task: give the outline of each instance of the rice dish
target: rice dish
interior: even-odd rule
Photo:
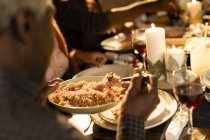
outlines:
[[[89,107],[94,106],[101,105],[119,100],[122,98],[123,94],[123,90],[120,77],[113,73],[109,73],[99,82],[93,82],[81,81],[77,83],[70,83],[68,84],[64,87],[56,91],[52,96],[53,102],[62,106],[68,107],[72,106],[77,107]]]

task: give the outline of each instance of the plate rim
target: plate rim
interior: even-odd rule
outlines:
[[[101,42],[100,44],[104,50],[113,51],[128,51],[133,49],[132,45],[129,47],[121,48],[123,47],[115,48],[111,46],[105,45],[108,43],[105,43],[111,40],[113,40],[113,39],[116,35],[114,35],[114,36],[107,38],[102,41]],[[120,33],[118,34],[117,35],[122,34]]]
[[[162,124],[168,120],[176,113],[178,106],[178,104],[176,100],[171,94],[167,92],[162,90],[158,90],[161,95],[162,93],[162,96],[165,96],[165,95],[169,97],[170,98],[171,98],[173,104],[172,104],[170,109],[168,110],[169,112],[167,116],[159,122],[149,126],[145,126],[146,131],[148,129],[149,129],[153,128]],[[97,115],[99,114],[94,114],[90,115],[90,116],[94,123],[95,123],[99,126],[106,129],[114,131],[116,131],[117,127],[117,125],[116,124],[112,124],[103,120]],[[100,121],[96,121],[96,119],[99,117]],[[165,99],[165,102],[169,105],[169,101],[168,103]],[[166,99],[164,97],[162,98]]]
[[[132,45],[131,47],[127,47],[123,49],[119,47],[119,48],[112,49],[112,47],[110,46],[105,45],[101,47],[105,50],[112,51],[128,51],[133,49]],[[113,48],[114,48],[114,47],[113,46]]]
[[[116,67],[114,66],[118,67],[116,66],[127,68],[129,67],[131,71],[129,72],[132,73],[133,73],[134,68],[129,66],[117,64],[107,64],[105,65],[104,65],[100,67],[92,67],[84,70],[74,75],[72,79],[78,78],[81,77],[87,77],[85,76],[80,76],[80,75],[85,73],[86,72],[91,70],[98,69],[105,67],[105,68],[108,67]],[[131,73],[130,77],[132,75]],[[103,76],[105,75],[100,75]],[[122,76],[121,78],[123,78]]]
[[[162,107],[164,108],[160,107],[161,109],[159,113],[160,113],[160,114],[156,116],[156,117],[146,121],[149,123],[151,123],[151,121],[153,121],[159,117],[161,117],[164,113],[165,111],[166,113],[166,103],[164,102],[166,102],[160,94],[159,97],[164,107]],[[119,120],[113,119],[106,117],[105,116],[104,114],[103,116],[103,112],[100,112],[99,114],[98,112],[98,116],[105,121],[109,123],[116,124],[117,124]],[[108,111],[109,110],[105,110],[104,112]],[[116,107],[118,104],[117,105],[113,107],[113,108]],[[109,109],[110,111],[112,108]]]

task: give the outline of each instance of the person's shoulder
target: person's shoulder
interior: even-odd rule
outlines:
[[[23,112],[13,117],[18,121],[12,125],[16,128],[20,129],[18,133],[22,135],[23,135],[23,139],[26,137],[36,137],[36,139],[41,139],[39,140],[46,139],[54,140],[61,139],[63,140],[68,139],[76,139],[82,137],[77,131],[77,130],[72,127],[68,122],[68,119],[62,115],[61,115],[55,111],[42,107],[38,104],[37,105],[33,104],[31,104],[24,108],[21,109],[23,110],[18,112]],[[26,131],[29,134],[25,134]]]

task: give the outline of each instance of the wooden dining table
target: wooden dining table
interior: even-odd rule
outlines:
[[[210,140],[210,102],[206,101],[208,100],[203,99],[203,100],[199,106],[194,110],[193,117],[194,127],[196,127],[207,136],[205,140]],[[153,128],[151,128],[147,130],[145,130],[146,132],[146,140],[165,140],[165,132],[167,128],[170,123],[173,116],[165,122]],[[101,127],[94,123],[89,129],[91,129],[92,133],[93,134],[89,134],[93,137],[94,140],[115,140],[116,138],[116,131],[112,131]],[[169,39],[166,39],[166,42],[168,46],[174,45],[174,44],[178,46],[183,47],[185,43],[188,38],[173,38]],[[163,90],[174,96],[173,93],[172,89],[168,89],[170,90]],[[190,62],[190,58],[188,53],[188,55],[187,63],[189,66]],[[123,53],[119,51],[118,53]]]
[[[194,110],[193,117],[194,127],[196,127],[200,129],[205,135],[206,133],[206,139],[204,140],[210,140],[210,102],[209,102],[204,99],[198,107]],[[146,140],[164,140],[165,138],[165,132],[167,128],[171,121],[171,118],[164,123],[156,127],[146,130]],[[93,132],[92,136],[94,140],[115,140],[116,138],[116,132],[105,129],[95,124],[92,126]],[[172,90],[167,90],[168,93],[173,95],[173,94]]]

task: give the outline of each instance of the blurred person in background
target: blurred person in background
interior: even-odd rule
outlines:
[[[57,9],[56,19],[58,23],[70,49],[75,48],[81,51],[99,51],[103,52],[103,51],[100,45],[101,41],[110,36],[114,32],[121,29],[124,23],[128,21],[132,21],[136,18],[145,13],[150,12],[156,12],[162,10],[168,11],[175,14],[177,9],[175,0],[159,0],[142,4],[126,10],[115,12],[108,10],[104,12],[102,9],[103,5],[99,5],[102,4],[112,2],[111,0],[97,0],[99,1],[91,0],[54,0],[54,3]]]
[[[55,78],[63,78],[64,80],[67,79],[72,78],[75,74],[79,72],[80,70],[79,64],[82,62],[86,63],[86,64],[98,66],[105,64],[107,58],[104,54],[97,52],[85,52],[74,49],[69,53],[69,51],[65,40],[59,28],[59,27],[54,19],[52,19],[52,24],[55,32],[54,35],[54,44],[52,54],[50,58],[50,62],[48,67],[45,76],[46,81],[49,81]]]
[[[203,7],[204,13],[204,14],[209,15],[210,15],[210,0],[202,0]]]
[[[53,48],[55,40],[53,27],[51,22],[55,11],[51,0],[0,0],[0,7],[1,9],[0,16],[0,94],[1,115],[0,116],[0,139],[5,140],[70,140],[74,139],[81,140],[90,139],[89,137],[85,137],[81,134],[73,127],[67,123],[67,119],[62,115],[46,106],[42,106],[39,101],[39,93],[46,86],[45,75]],[[157,79],[150,75],[146,85],[143,81],[143,78],[140,71],[136,71],[136,74],[134,75],[130,85],[128,89],[122,105],[122,109],[119,126],[117,132],[117,138],[123,140],[135,140],[144,139],[144,121],[156,106],[159,101],[157,93]]]
[[[66,45],[65,41],[63,37],[55,20],[53,18],[52,20],[52,24],[54,31],[54,36],[53,41],[54,39],[54,44],[52,48],[52,51],[51,56],[49,62],[48,68],[47,68],[45,76],[45,81],[49,81],[54,79],[57,78],[62,78],[66,79],[72,77],[69,75],[67,75],[69,71],[70,68],[72,72],[77,71],[77,64],[75,68],[74,62],[74,58],[71,58],[68,53],[68,49]],[[65,77],[63,76],[66,75]]]

